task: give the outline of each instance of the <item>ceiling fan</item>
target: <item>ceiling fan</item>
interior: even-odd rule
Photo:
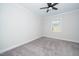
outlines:
[[[58,8],[54,7],[59,3],[52,3],[54,4],[50,3],[47,3],[47,7],[43,7],[39,9],[47,9],[46,13],[47,12],[49,12],[49,9],[50,7],[55,10],[58,10]]]

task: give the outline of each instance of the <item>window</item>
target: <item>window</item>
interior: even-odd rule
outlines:
[[[61,21],[60,20],[56,20],[52,22],[52,28],[53,32],[61,32]]]

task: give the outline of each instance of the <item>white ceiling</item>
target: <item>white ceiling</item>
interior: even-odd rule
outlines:
[[[55,6],[59,9],[57,10],[51,10],[50,8],[50,10],[47,14],[46,9],[42,9],[40,10],[41,7],[46,7],[48,5],[45,3],[22,3],[19,5],[21,5],[26,8],[27,8],[35,13],[35,14],[43,16],[49,16],[47,15],[51,16],[49,15],[54,15],[66,12],[72,11],[78,9],[79,9],[79,3],[60,3],[57,5]]]

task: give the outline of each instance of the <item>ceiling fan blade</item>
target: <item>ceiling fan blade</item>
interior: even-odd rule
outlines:
[[[48,8],[46,12],[49,12],[49,10]]]
[[[54,6],[58,4],[59,3],[55,3],[51,6]]]
[[[43,7],[39,9],[45,9],[50,7]]]
[[[52,3],[47,3],[48,7],[52,5]]]
[[[52,9],[57,10],[59,9],[55,7],[51,7],[53,8]]]

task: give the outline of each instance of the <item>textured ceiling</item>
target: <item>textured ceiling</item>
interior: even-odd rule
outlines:
[[[22,3],[19,5],[21,5],[26,8],[27,8],[36,14],[42,16],[47,16],[54,15],[66,12],[72,11],[78,9],[79,9],[79,3],[60,3],[57,5],[55,6],[59,9],[58,10],[54,10],[50,9],[50,10],[47,14],[46,9],[44,9],[40,10],[41,7],[46,7],[48,5],[45,3]]]

